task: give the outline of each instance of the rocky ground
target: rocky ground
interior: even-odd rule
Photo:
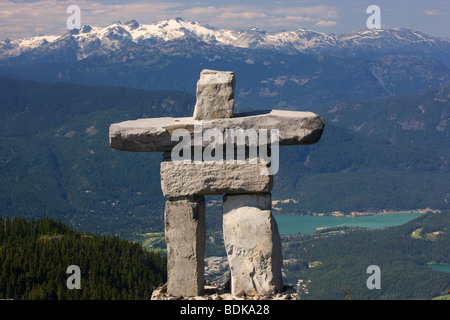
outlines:
[[[278,292],[268,296],[254,295],[247,294],[242,291],[240,293],[233,295],[231,294],[229,289],[225,287],[205,286],[205,294],[200,296],[184,297],[181,296],[177,297],[171,296],[167,294],[167,283],[154,290],[152,295],[151,300],[297,300],[297,293],[294,287],[290,286],[284,286],[282,292]]]

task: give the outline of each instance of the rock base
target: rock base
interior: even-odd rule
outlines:
[[[257,295],[259,294],[252,295],[246,294],[243,292],[233,295],[228,288],[221,287],[209,286],[205,286],[203,295],[193,296],[188,297],[178,296],[172,296],[167,293],[167,283],[155,289],[152,294],[151,300],[297,300],[297,292],[293,286],[284,286],[282,291],[277,293],[272,294],[267,296]]]

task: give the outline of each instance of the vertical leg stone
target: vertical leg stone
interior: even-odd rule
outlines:
[[[223,230],[224,240],[231,272],[231,294],[237,294],[243,290],[248,294],[269,295],[277,291],[281,291],[283,286],[281,269],[282,263],[281,243],[277,225],[271,211],[271,193],[262,194],[225,195],[223,205]]]
[[[188,197],[172,198],[166,202],[165,213],[165,239],[167,247],[167,293],[173,296],[194,296],[204,294],[204,259],[206,239],[205,214],[205,200],[203,196],[198,197]]]

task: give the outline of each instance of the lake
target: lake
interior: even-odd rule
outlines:
[[[279,231],[281,235],[301,233],[302,234],[312,234],[316,232],[316,228],[329,227],[344,226],[363,227],[371,229],[382,229],[386,227],[401,225],[410,221],[422,215],[421,213],[397,213],[393,214],[385,214],[365,216],[348,217],[324,216],[300,216],[274,215]]]
[[[429,264],[428,267],[430,267],[432,270],[437,271],[446,272],[450,272],[450,265],[446,264]]]

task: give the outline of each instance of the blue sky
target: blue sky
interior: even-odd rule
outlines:
[[[308,28],[327,33],[343,34],[364,27],[369,16],[366,12],[368,5],[378,5],[381,9],[381,26],[386,29],[408,27],[433,35],[450,38],[450,0],[381,0],[365,1],[355,0],[313,1],[309,0],[279,1],[218,0],[208,1],[196,1],[174,0],[159,1],[127,0],[121,1],[109,0],[3,0],[0,3],[0,39],[13,39],[32,36],[38,34],[62,34],[67,31],[66,22],[69,15],[65,12],[69,5],[78,5],[81,10],[81,25],[105,26],[119,20],[124,22],[133,19],[143,24],[147,24],[166,19],[180,17],[187,21],[193,20],[220,28],[246,28],[257,27],[268,31],[285,30],[294,30],[298,28]]]

